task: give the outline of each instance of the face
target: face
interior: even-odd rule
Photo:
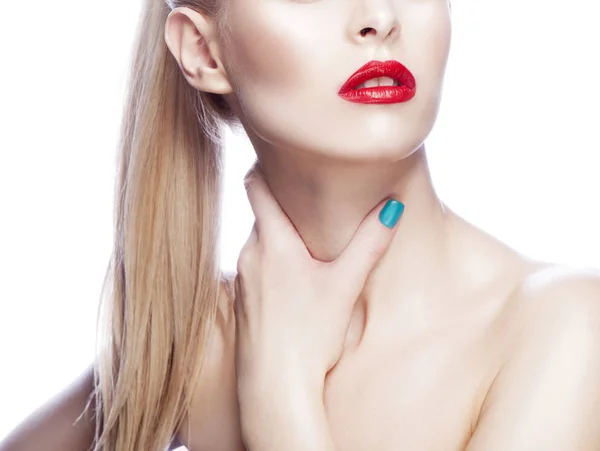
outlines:
[[[224,0],[229,2],[227,23],[230,30],[227,57],[223,62],[234,92],[227,97],[255,145],[263,149],[284,148],[310,152],[337,159],[393,161],[406,157],[421,145],[432,128],[438,111],[451,38],[451,26],[448,0]],[[416,93],[412,99],[403,103],[375,104],[353,103],[339,96],[338,92],[347,79],[359,68],[371,60],[397,60],[409,69],[416,81]]]

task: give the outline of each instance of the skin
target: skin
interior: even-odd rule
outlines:
[[[250,254],[238,268],[274,268],[238,279],[235,301],[223,307],[226,319],[213,352],[213,365],[208,368],[181,441],[191,450],[244,449],[267,451],[273,449],[488,450],[596,450],[600,445],[600,326],[600,277],[599,272],[565,268],[527,258],[460,218],[439,199],[432,185],[423,142],[435,123],[451,39],[451,13],[446,0],[311,0],[230,1],[228,40],[219,42],[213,24],[197,12],[184,9],[173,11],[166,35],[167,43],[189,82],[199,90],[224,94],[236,112],[255,149],[265,181],[262,191],[249,197],[255,213],[261,203],[270,204],[271,220],[284,224],[288,218],[315,262],[337,261],[373,207],[390,195],[407,205],[392,241],[354,301],[343,348],[333,371],[311,363],[306,370],[285,355],[303,354],[297,318],[311,317],[295,310],[302,301],[283,303],[296,313],[284,310],[281,299],[294,299],[301,286],[279,272],[284,260],[293,274],[299,247],[269,265],[267,241],[278,239],[275,227],[260,238],[260,218]],[[357,105],[341,99],[336,93],[350,74],[369,60],[398,59],[414,73],[418,90],[411,102],[389,105]],[[318,336],[326,346],[328,335],[305,320],[304,341],[309,342]],[[315,291],[308,274],[303,282]],[[347,281],[356,275],[348,268]]]
[[[424,143],[436,120],[451,37],[451,15],[447,0],[255,0],[230,2],[228,42],[219,41],[213,22],[189,9],[176,9],[169,18],[165,39],[190,84],[203,91],[223,94],[234,108],[257,153],[262,176],[247,191],[258,222],[237,270],[241,276],[222,288],[230,297],[220,306],[224,320],[219,322],[185,427],[176,436],[190,451],[239,450],[266,451],[285,449],[343,450],[590,451],[600,449],[600,273],[531,260],[459,217],[438,198],[431,182]],[[314,294],[318,271],[294,285],[294,269],[309,254],[314,265],[339,262],[376,207],[389,196],[407,205],[399,224],[386,242],[384,228],[372,229],[383,241],[363,241],[359,248],[366,259],[375,252],[378,260],[365,269],[360,259],[345,268],[346,279],[332,273],[328,290],[361,276],[367,279],[351,301],[340,291],[327,291],[321,302],[296,311],[300,301],[284,303],[303,288]],[[342,100],[336,93],[351,73],[370,60],[397,59],[409,68],[417,80],[417,93],[409,103],[388,105],[359,105]],[[293,314],[329,314],[336,302],[352,306],[331,328],[316,329],[309,319],[295,322]],[[300,352],[317,339],[324,347],[306,368],[286,356]],[[260,235],[266,224],[288,222],[298,234],[284,236],[277,226]],[[46,449],[22,433],[22,448],[0,446],[0,450]],[[267,251],[274,241],[285,244],[285,257]],[[249,262],[260,262],[262,270],[252,274]]]

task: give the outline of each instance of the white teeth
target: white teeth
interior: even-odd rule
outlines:
[[[380,81],[379,82],[379,86],[394,86],[395,82],[396,81],[391,78],[387,77],[382,77],[376,80]]]
[[[368,88],[375,87],[379,86],[379,80],[381,79],[376,78],[374,79],[368,80],[365,82],[364,83],[365,88]]]
[[[357,86],[356,89],[376,87],[379,86],[399,86],[399,82],[389,77],[381,77],[377,78],[371,79]]]

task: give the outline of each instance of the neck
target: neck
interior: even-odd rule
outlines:
[[[447,249],[448,231],[453,214],[437,197],[431,180],[424,145],[416,151],[396,163],[358,163],[343,165],[338,162],[328,161],[304,153],[280,152],[257,153],[260,164],[272,192],[296,228],[312,256],[320,261],[332,261],[341,254],[350,241],[362,220],[373,207],[386,197],[392,197],[404,203],[405,208],[393,241],[388,250],[371,274],[362,296],[370,302],[376,299],[389,298],[392,292],[395,299],[412,296],[432,287],[431,281],[441,282],[439,277],[448,273]]]

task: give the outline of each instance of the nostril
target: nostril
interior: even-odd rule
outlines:
[[[373,28],[368,27],[363,29],[362,29],[360,33],[361,33],[361,36],[366,36],[369,32],[373,30]]]

